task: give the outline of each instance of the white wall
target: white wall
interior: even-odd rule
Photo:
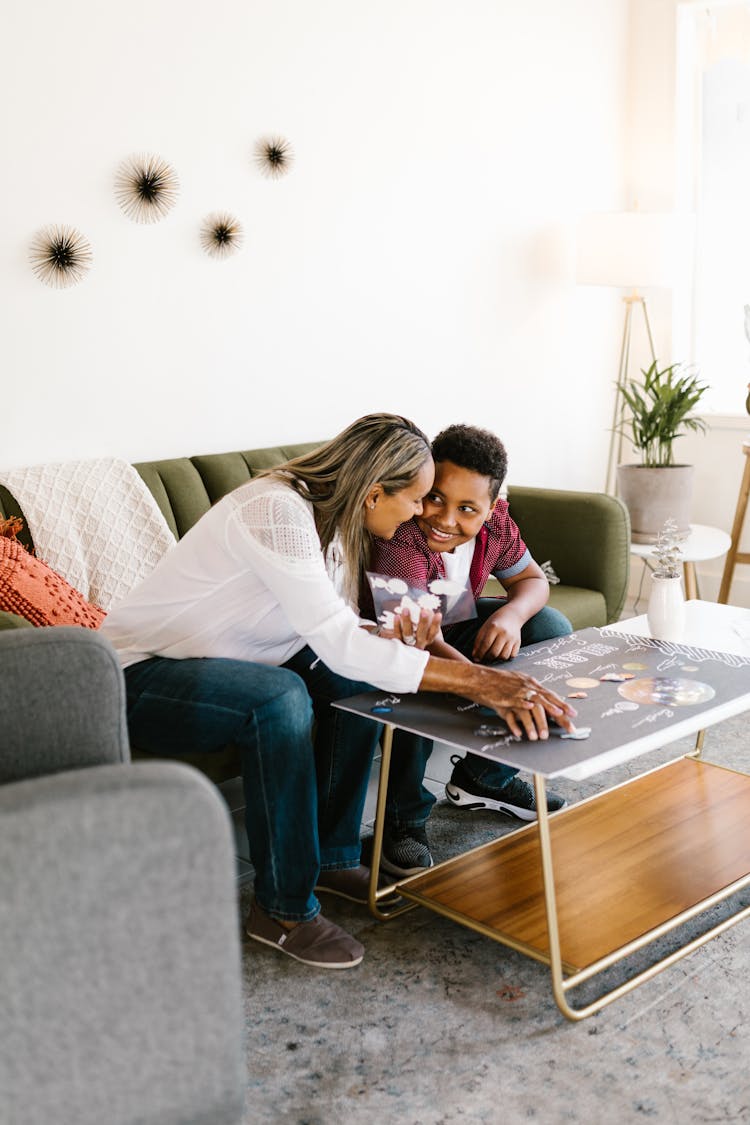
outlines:
[[[0,91],[8,120],[2,155],[5,205],[0,219],[3,403],[0,466],[109,453],[133,460],[329,436],[361,413],[385,408],[411,415],[430,433],[455,420],[483,423],[502,434],[510,450],[512,481],[568,487],[603,487],[611,396],[622,317],[619,294],[574,286],[571,240],[577,213],[623,206],[629,0],[532,0],[378,0],[215,0],[210,7],[170,0],[114,6],[95,0],[36,0],[7,12]],[[136,151],[154,151],[175,164],[183,186],[177,207],[162,223],[141,227],[126,219],[115,204],[111,182],[119,160]],[[89,276],[73,290],[54,291],[36,281],[26,261],[29,239],[48,222],[69,222],[90,237],[96,258]],[[201,217],[218,207],[232,210],[247,227],[244,251],[221,263],[205,257],[196,240]],[[294,144],[297,165],[283,182],[263,180],[251,161],[253,142],[271,130]]]
[[[512,481],[573,488],[603,488],[612,397],[623,313],[618,291],[575,287],[573,264],[575,219],[588,210],[670,208],[675,197],[675,13],[678,0],[537,0],[519,5],[508,0],[382,0],[216,0],[210,10],[172,0],[117,8],[88,0],[68,5],[39,0],[14,7],[5,25],[7,49],[0,81],[6,120],[0,236],[2,419],[0,466],[110,453],[134,460],[329,436],[362,412],[385,409],[409,413],[431,434],[455,419],[483,423],[505,437]],[[143,227],[126,220],[115,203],[111,182],[119,160],[135,151],[155,151],[174,163],[183,186],[177,207],[162,223]],[[730,527],[742,464],[742,418],[717,425],[697,449],[696,521]],[[32,233],[48,222],[69,222],[90,237],[96,257],[90,275],[76,288],[56,292],[37,282],[27,262]],[[219,207],[235,212],[247,229],[241,255],[221,263],[205,257],[196,240],[201,217]],[[251,161],[254,140],[269,131],[287,136],[296,148],[296,167],[282,182],[265,181]],[[659,356],[672,355],[670,295],[652,291],[648,304]],[[750,605],[750,568],[738,567],[732,599]],[[707,593],[718,585],[721,559],[700,567]],[[633,364],[647,355],[635,329]]]

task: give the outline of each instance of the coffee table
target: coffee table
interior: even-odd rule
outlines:
[[[549,966],[554,998],[562,1013],[571,1020],[586,1018],[749,915],[750,906],[734,905],[730,914],[607,990],[577,1007],[571,991],[750,885],[750,776],[702,760],[698,749],[549,816],[544,793],[548,777],[587,778],[750,709],[750,611],[701,601],[688,602],[685,640],[679,644],[649,639],[645,616],[532,646],[512,662],[564,694],[584,689],[587,698],[576,700],[579,726],[591,726],[591,737],[581,741],[558,738],[536,743],[518,742],[498,732],[498,717],[458,697],[423,694],[400,697],[371,692],[334,704],[385,724],[373,850],[370,908],[378,918],[391,917],[378,905],[390,888],[377,889],[392,733],[397,726],[532,772],[539,816],[534,823],[394,884],[407,903],[422,905]],[[589,688],[572,689],[568,681],[589,681]],[[719,639],[727,652],[705,646]],[[612,673],[633,679],[611,679]]]

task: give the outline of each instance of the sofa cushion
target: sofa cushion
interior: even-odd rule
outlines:
[[[0,635],[4,631],[12,629],[27,628],[33,628],[32,623],[25,618],[14,613],[10,613],[6,611],[0,610]]]
[[[567,617],[574,629],[581,629],[590,626],[602,627],[608,624],[607,605],[604,595],[597,590],[562,584],[550,586],[548,606],[559,611]],[[486,597],[505,597],[505,591],[497,579],[491,576],[481,593]]]
[[[62,625],[77,625],[93,629],[99,628],[105,616],[104,611],[89,602],[63,578],[39,559],[28,553],[17,539],[0,535],[0,610],[24,618],[35,626]]]

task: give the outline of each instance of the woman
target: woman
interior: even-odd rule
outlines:
[[[428,439],[414,424],[398,415],[378,414],[362,417],[327,444],[239,487],[209,510],[163,559],[146,580],[110,613],[102,629],[121,654],[128,689],[128,721],[134,744],[156,754],[218,751],[233,743],[241,754],[250,855],[256,872],[255,899],[246,927],[249,936],[311,965],[344,969],[360,963],[364,948],[347,933],[321,916],[316,888],[365,902],[369,871],[360,865],[359,830],[371,763],[380,730],[378,724],[330,707],[330,701],[376,687],[392,692],[449,691],[525,717],[529,712],[543,737],[547,712],[566,725],[571,707],[528,676],[434,658],[423,649],[433,639],[437,623],[424,616],[415,632],[407,614],[396,627],[402,643],[367,631],[354,610],[373,536],[389,539],[402,522],[421,512],[421,499],[433,482],[433,466]],[[314,748],[311,737],[311,699],[317,724]]]

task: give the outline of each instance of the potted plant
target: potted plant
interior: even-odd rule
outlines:
[[[675,439],[688,431],[705,432],[705,422],[692,413],[708,387],[693,373],[682,370],[680,363],[673,363],[660,370],[656,359],[647,370],[642,370],[643,382],[632,380],[621,388],[621,394],[630,414],[614,429],[629,441],[641,455],[641,463],[619,465],[617,471],[619,491],[630,513],[633,542],[654,542],[660,529],[668,518],[674,519],[678,534],[688,534],[690,523],[694,466],[674,463],[673,444]]]

